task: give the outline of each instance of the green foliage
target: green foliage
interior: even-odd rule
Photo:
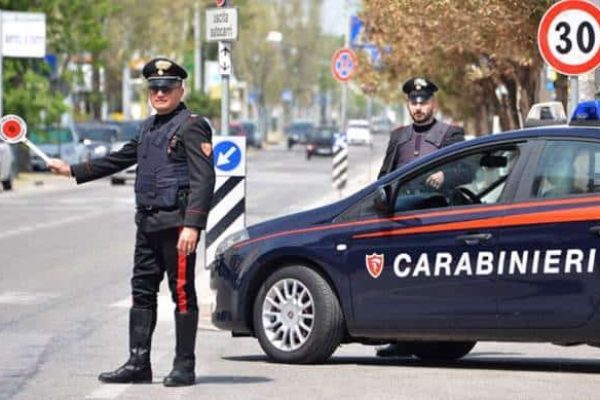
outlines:
[[[199,114],[210,119],[219,118],[220,116],[220,100],[216,99],[212,99],[206,95],[196,92],[186,94],[185,101],[186,105],[191,112]]]
[[[51,89],[50,82],[46,76],[34,70],[34,68],[23,68],[23,60],[6,59],[4,62],[3,81],[5,90],[3,98],[4,114],[16,114],[21,116],[26,120],[29,125],[34,126],[42,123],[47,124],[55,124],[59,122],[62,113],[67,110],[62,94]],[[40,62],[30,64],[36,65],[38,70],[44,71],[44,64]]]

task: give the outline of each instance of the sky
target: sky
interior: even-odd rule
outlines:
[[[346,24],[343,22],[347,19],[346,8],[347,6],[349,12],[355,13],[358,8],[359,1],[353,0],[354,1],[346,0],[323,0],[321,19],[321,25],[325,33],[339,35],[343,35]]]

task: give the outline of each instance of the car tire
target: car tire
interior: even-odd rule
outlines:
[[[116,178],[112,177],[111,180],[111,184],[114,185],[124,185],[125,183],[125,179],[120,178]]]
[[[10,178],[2,182],[2,187],[4,191],[9,191],[13,189],[12,181]]]
[[[295,364],[311,364],[325,362],[340,344],[344,330],[344,318],[336,295],[328,283],[319,273],[305,266],[287,266],[270,275],[261,286],[253,306],[253,320],[256,335],[264,352],[275,362]]]
[[[417,357],[424,360],[438,360],[442,361],[446,360],[456,360],[465,356],[473,349],[477,342],[414,342],[409,345],[410,352]]]

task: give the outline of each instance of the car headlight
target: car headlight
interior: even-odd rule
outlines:
[[[249,239],[249,235],[246,229],[243,229],[228,236],[220,243],[216,250],[216,256],[220,255],[224,253],[232,246],[238,243]]]

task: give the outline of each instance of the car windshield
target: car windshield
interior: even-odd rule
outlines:
[[[141,122],[137,121],[130,121],[126,122],[119,123],[120,130],[119,135],[119,139],[123,141],[128,141],[132,140],[136,138],[139,132],[141,126]]]
[[[99,141],[110,142],[116,138],[116,129],[109,127],[105,127],[97,126],[99,127],[83,126],[79,126],[78,129],[79,134],[82,139],[87,139],[95,141]]]
[[[69,129],[63,128],[39,128],[35,129],[28,133],[28,139],[34,143],[40,145],[48,144],[71,143],[73,142],[73,133]]]
[[[309,123],[296,123],[298,124],[294,124],[289,127],[289,131],[291,134],[300,135],[309,135],[313,128],[313,125]]]
[[[329,128],[322,128],[314,131],[311,135],[312,138],[317,139],[330,139],[334,137],[335,132],[333,129]]]

